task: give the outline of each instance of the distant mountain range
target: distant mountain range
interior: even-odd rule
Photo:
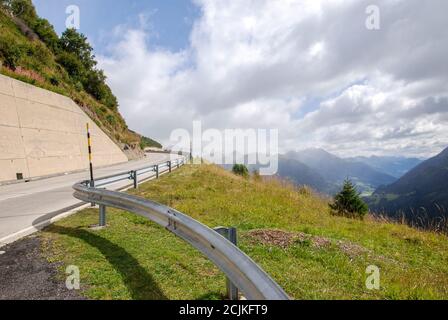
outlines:
[[[386,157],[372,156],[370,157],[359,157],[347,158],[345,159],[354,162],[360,162],[368,165],[377,171],[385,173],[398,179],[421,163],[423,160],[416,158],[390,157]]]
[[[379,171],[362,161],[356,161],[353,159],[342,159],[322,149],[309,149],[298,152],[291,152],[285,155],[284,158],[294,160],[306,166],[314,172],[313,175],[323,179],[325,183],[321,183],[317,190],[325,193],[332,194],[336,193],[343,183],[347,178],[353,181],[356,185],[359,191],[365,194],[372,194],[378,186],[390,184],[395,181],[395,177],[386,173]],[[280,166],[279,175],[285,177],[294,177],[296,181],[301,181],[303,173],[298,170],[296,171],[292,170],[290,161],[286,168],[282,168],[282,161],[280,161]],[[311,175],[308,171],[306,175]]]
[[[406,173],[411,168],[413,163],[420,163],[422,160],[399,157],[360,157],[343,159],[322,149],[310,149],[297,152],[290,152],[279,157],[278,176],[285,179],[289,180],[297,185],[306,185],[311,187],[317,191],[324,194],[333,195],[339,191],[345,179],[351,179],[363,196],[370,196],[378,187],[388,185],[396,181],[399,177],[399,173]],[[256,165],[248,165],[251,171],[261,168]],[[226,169],[231,170],[232,165],[223,165]],[[244,162],[247,164],[247,155]]]
[[[446,215],[448,208],[448,148],[441,153],[433,158],[423,162],[407,173],[397,181],[387,186],[379,187],[372,196],[366,199],[372,211],[374,211],[392,216],[396,216],[402,213],[409,217],[422,216],[427,215],[431,217]]]
[[[381,157],[377,156],[363,157],[341,158],[322,149],[310,149],[297,152],[290,152],[279,157],[279,163],[278,176],[289,180],[297,185],[306,185],[324,194],[333,195],[339,191],[345,179],[349,179],[353,181],[373,212],[384,214],[393,217],[398,217],[403,213],[408,217],[427,215],[429,217],[448,216],[448,148],[435,157],[425,161],[416,158],[394,157]],[[250,165],[250,170],[260,169],[255,165]],[[233,166],[224,166],[229,170]]]

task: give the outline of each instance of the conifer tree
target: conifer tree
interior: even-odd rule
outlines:
[[[360,198],[360,195],[351,181],[349,179],[345,180],[345,181],[341,192],[336,195],[332,204],[329,205],[335,215],[353,218],[358,218],[363,219],[368,212],[368,207],[366,203]]]

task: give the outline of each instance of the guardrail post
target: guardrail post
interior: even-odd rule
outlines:
[[[99,227],[105,227],[106,225],[106,206],[102,205],[100,205],[99,208]]]
[[[155,165],[156,179],[160,178],[159,177],[159,166],[157,165]]]
[[[167,162],[168,164],[170,174],[172,171],[172,162],[170,161]]]
[[[95,182],[94,180],[90,180],[89,185],[88,184],[89,188],[95,188]],[[96,206],[97,205],[93,202],[92,201],[91,206],[92,208]]]
[[[233,227],[229,228],[220,227],[213,229],[217,232],[223,236],[236,246],[237,246],[237,229]],[[237,287],[227,278],[226,281],[227,292],[227,296],[229,300],[235,301],[239,300],[239,291]]]
[[[137,171],[131,171],[131,177],[133,180],[134,185],[134,189],[138,189],[138,176]]]

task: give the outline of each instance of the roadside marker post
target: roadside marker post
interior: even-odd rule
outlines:
[[[90,176],[90,186],[93,187],[94,187],[94,179],[93,172],[92,155],[91,138],[89,126],[89,123],[86,124],[87,131],[88,149],[89,160]]]
[[[89,123],[86,123],[87,134],[88,148],[89,165],[90,173],[90,187],[93,188],[95,187],[95,184],[93,172],[92,154],[92,150],[91,139]],[[95,205],[95,203],[91,203],[91,206],[94,207]]]

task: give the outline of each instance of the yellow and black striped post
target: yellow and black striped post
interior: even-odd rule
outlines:
[[[90,175],[90,187],[94,188],[94,178],[93,173],[92,154],[91,139],[89,127],[89,123],[87,123],[86,126],[87,130],[88,148],[89,159]]]

